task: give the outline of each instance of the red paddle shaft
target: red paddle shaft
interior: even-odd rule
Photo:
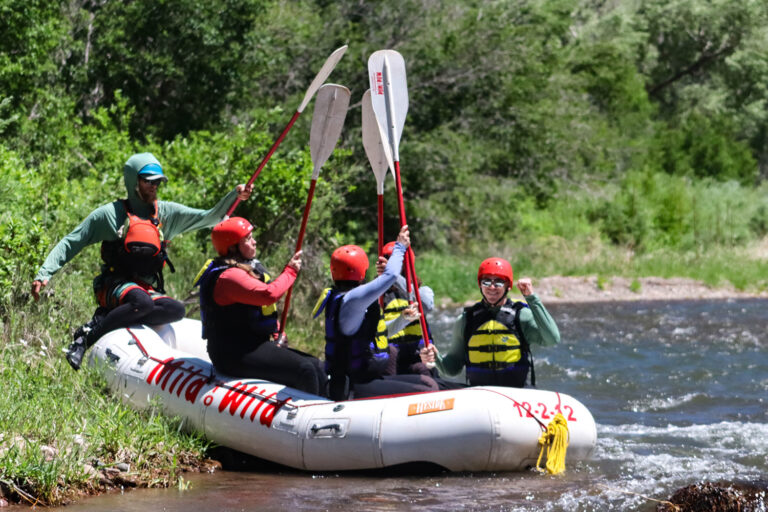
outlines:
[[[413,281],[416,299],[420,316],[420,321],[422,332],[422,337],[426,347],[430,344],[428,327],[421,300],[419,291],[418,280],[415,269],[415,265],[412,248],[408,247],[405,257],[407,287],[410,294],[411,280]],[[399,161],[394,161],[398,200],[398,204],[401,222],[401,227],[407,224],[400,174],[400,166]]]
[[[295,253],[301,250],[306,229],[309,214],[317,180],[314,178],[311,182],[304,211],[301,225],[297,241]],[[291,298],[293,288],[293,284],[286,294],[280,321],[278,339],[279,341],[281,339],[285,329],[286,320]]]
[[[281,143],[301,113],[298,109],[293,115],[291,119],[278,138],[265,156],[260,164],[247,183],[246,186],[252,185],[277,148]],[[227,217],[230,217],[241,200],[238,196],[227,212]]]

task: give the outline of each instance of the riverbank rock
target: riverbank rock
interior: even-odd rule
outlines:
[[[768,504],[768,481],[752,483],[717,482],[705,482],[688,486],[678,490],[668,499],[669,503],[662,503],[657,506],[657,512],[752,512],[765,511]]]

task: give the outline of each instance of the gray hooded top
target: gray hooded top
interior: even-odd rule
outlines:
[[[118,231],[125,222],[127,216],[122,200],[117,200],[97,208],[88,215],[83,222],[61,240],[48,255],[36,275],[35,280],[46,281],[88,245],[118,238]],[[169,240],[181,233],[211,227],[221,221],[236,198],[236,191],[232,190],[212,208],[208,210],[193,209],[175,202],[158,201],[158,217],[161,223],[164,239]],[[149,218],[154,206],[141,200],[137,192],[138,173],[141,168],[150,163],[155,163],[159,165],[159,161],[150,153],[139,153],[130,157],[124,167],[124,179],[128,200],[135,215],[144,218]]]

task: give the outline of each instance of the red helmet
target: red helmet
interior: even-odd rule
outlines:
[[[393,252],[395,245],[396,242],[392,241],[383,246],[382,255],[388,259],[390,258]]]
[[[345,245],[338,248],[332,253],[331,258],[330,267],[333,281],[362,281],[365,277],[369,264],[367,256],[361,248],[355,245]]]
[[[220,256],[226,256],[230,247],[236,244],[242,239],[249,235],[253,231],[253,226],[245,219],[241,217],[232,217],[221,222],[214,227],[211,235],[213,246]]]
[[[393,241],[388,243],[384,246],[382,250],[382,254],[385,258],[389,259],[394,251],[395,243],[397,243]],[[411,247],[411,252],[413,255],[415,260],[415,255]]]
[[[506,280],[509,286],[511,286],[513,282],[513,270],[511,265],[507,260],[496,257],[485,259],[480,265],[478,271],[478,285],[483,276],[489,276],[501,278]]]

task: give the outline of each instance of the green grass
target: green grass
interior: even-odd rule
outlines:
[[[70,339],[67,328],[90,313],[90,302],[82,301],[87,306],[76,306],[75,302],[82,299],[76,291],[72,296],[62,298],[59,293],[29,307],[13,310],[6,318],[0,348],[0,380],[3,384],[0,396],[0,484],[12,499],[39,505],[59,505],[73,499],[79,493],[87,493],[99,488],[99,476],[88,469],[107,467],[120,463],[130,464],[129,475],[146,485],[159,486],[177,485],[179,478],[180,460],[189,461],[201,458],[209,445],[201,437],[183,432],[180,420],[162,416],[155,407],[141,412],[130,409],[107,391],[106,385],[93,369],[85,368],[76,373],[69,366],[60,351]]]

